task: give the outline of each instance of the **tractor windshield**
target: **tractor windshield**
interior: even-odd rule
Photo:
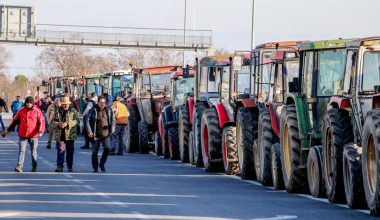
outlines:
[[[318,71],[319,69],[317,88],[317,96],[327,96],[338,95],[342,89],[340,85],[342,80],[345,66],[346,50],[344,49],[333,50],[321,51],[318,53],[319,57],[319,62]]]
[[[177,106],[183,104],[186,98],[189,94],[193,92],[194,84],[194,78],[190,77],[192,78],[187,78],[177,79],[175,83],[174,93],[173,93],[175,97],[174,98],[174,104]]]
[[[150,75],[150,79],[147,74],[143,76],[143,82],[144,90],[150,90],[150,80],[152,83],[152,90],[155,91],[164,91],[166,87],[167,88],[168,88],[170,84],[171,74],[169,73],[165,74],[158,74]]]
[[[375,92],[375,86],[380,86],[380,51],[369,51],[364,53],[363,64],[363,81],[362,90],[365,91]]]
[[[89,78],[91,79],[86,79],[86,92],[85,92],[87,97],[90,97],[93,92],[94,92],[98,95],[100,95],[101,92],[99,83],[99,79],[95,78]]]
[[[121,79],[120,81],[121,76],[114,76],[112,86],[113,93],[112,95],[113,97],[120,96],[121,94]]]
[[[238,72],[237,77],[237,88],[236,90],[238,94],[249,94],[250,92],[250,85],[251,81],[250,74],[250,66],[242,66],[242,69]]]

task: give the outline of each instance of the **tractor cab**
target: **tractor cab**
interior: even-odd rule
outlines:
[[[82,95],[83,91],[83,80],[80,79],[82,78],[74,77],[51,77],[48,82],[46,82],[42,83],[48,87],[48,93],[53,97],[61,97],[65,95],[68,95],[72,97],[75,95]]]
[[[194,70],[189,67],[185,67],[187,68],[184,68],[180,71],[176,71],[171,74],[171,96],[170,94],[172,104],[174,107],[178,107],[183,105],[188,97],[192,97],[194,93]]]

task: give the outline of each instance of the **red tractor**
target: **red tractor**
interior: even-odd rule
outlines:
[[[164,158],[169,158],[173,160],[181,159],[182,162],[188,162],[188,151],[180,150],[179,145],[178,123],[179,117],[179,113],[185,106],[185,102],[188,98],[192,96],[194,88],[194,70],[188,66],[180,71],[176,71],[171,74],[171,96],[170,94],[171,99],[166,101],[162,105],[162,110],[159,119],[159,131],[156,132],[155,137],[155,149],[157,156],[164,156]]]
[[[165,66],[163,67],[158,67],[142,69],[138,69],[134,71],[134,78],[133,95],[128,99],[127,104],[129,107],[130,114],[129,121],[129,125],[127,130],[129,138],[129,144],[127,148],[129,152],[138,151],[141,153],[148,153],[153,145],[155,131],[158,131],[158,120],[161,110],[161,106],[164,101],[170,99],[170,85],[171,73],[179,69],[179,66]]]
[[[216,155],[213,154],[211,158],[209,157],[205,160],[203,160],[201,146],[201,129],[202,115],[205,110],[213,108],[214,103],[218,102],[220,93],[219,92],[223,71],[229,71],[230,67],[230,62],[229,57],[232,55],[220,55],[218,56],[206,57],[201,60],[196,59],[194,86],[194,97],[189,97],[186,101],[184,106],[179,113],[179,135],[180,155],[185,155],[188,151],[188,158],[190,163],[200,167],[201,166],[205,165],[206,169],[211,170],[220,170],[222,166],[221,160],[220,139],[218,144],[219,148],[216,152]],[[215,141],[211,135],[209,141]],[[213,159],[217,157],[217,161]],[[215,125],[218,125],[217,120]]]

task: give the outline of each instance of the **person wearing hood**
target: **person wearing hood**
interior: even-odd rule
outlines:
[[[0,132],[3,137],[13,131],[18,124],[19,128],[18,134],[19,138],[19,150],[18,163],[15,169],[16,172],[22,172],[25,155],[27,144],[29,144],[31,149],[32,159],[32,172],[37,172],[37,154],[38,138],[44,134],[45,128],[45,121],[44,116],[41,110],[34,105],[34,99],[31,97],[27,97],[24,106],[17,113],[10,124],[7,130]]]

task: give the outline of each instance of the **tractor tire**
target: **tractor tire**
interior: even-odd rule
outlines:
[[[294,105],[284,107],[281,113],[280,122],[280,137],[281,161],[283,177],[286,190],[290,193],[302,193],[308,191],[307,180],[307,172],[305,168],[298,168],[301,164],[301,141],[299,135],[298,122],[297,118],[296,109]]]
[[[183,163],[189,163],[189,138],[189,134],[191,130],[190,119],[188,108],[189,107],[185,106],[180,110],[179,115],[179,128],[178,126],[179,132],[179,145],[180,157],[180,161]]]
[[[178,160],[180,159],[179,146],[178,133],[178,129],[176,128],[169,128],[168,133],[168,140],[169,144],[170,158],[172,160]]]
[[[240,174],[241,179],[249,179],[253,180],[256,179],[256,176],[254,168],[253,153],[253,141],[256,137],[256,132],[258,124],[257,115],[246,108],[242,107],[238,109],[237,116],[236,136],[238,155]]]
[[[189,149],[188,153],[189,151],[189,162],[191,165],[195,165],[194,156],[193,147],[194,149],[193,145],[193,141],[194,139],[193,135],[193,131],[190,131],[189,136],[189,141],[188,143]]]
[[[323,148],[323,173],[325,184],[327,197],[330,202],[335,203],[345,203],[344,185],[343,180],[343,165],[342,161],[343,157],[343,147],[345,144],[353,142],[353,135],[352,126],[350,121],[350,117],[348,111],[334,108],[328,110],[324,120],[323,135],[324,135],[322,140]]]
[[[274,183],[272,182],[271,165],[271,148],[273,144],[279,142],[272,128],[270,114],[269,110],[265,109],[260,113],[258,121],[258,131],[257,148],[255,160],[255,164],[257,179],[262,185],[266,186],[270,186]],[[257,157],[257,162],[256,160]]]
[[[376,216],[380,216],[380,157],[380,134],[378,130],[380,126],[380,109],[375,109],[370,111],[365,121],[363,129],[362,138],[363,136],[362,145],[362,162],[363,182],[366,198],[367,204],[371,214]]]
[[[308,156],[307,163],[307,173],[309,189],[312,196],[316,198],[322,198],[326,196],[324,185],[324,181],[322,173],[322,147],[320,146],[315,146],[310,149]]]
[[[278,143],[274,144],[273,144],[271,148],[271,167],[272,173],[273,187],[277,190],[282,190],[285,188],[284,183],[282,171],[281,160],[280,144]]]
[[[219,125],[218,115],[216,109],[212,108],[204,111],[202,118],[201,125],[201,139],[202,155],[204,167],[207,172],[217,172],[223,170],[223,164],[222,157],[223,157],[221,148],[222,142],[222,130]]]
[[[139,150],[141,154],[148,154],[149,152],[148,132],[148,128],[146,122],[142,121],[141,120],[138,124],[139,138]]]
[[[126,128],[126,135],[124,140],[125,142],[126,151],[129,153],[133,153],[138,151],[139,150],[138,145],[139,147],[139,138],[138,127],[138,123],[140,120],[139,113],[137,109],[138,108],[131,106],[133,107],[128,107],[128,108],[130,115],[128,120],[128,124]]]
[[[193,114],[193,129],[192,127],[193,135],[193,150],[194,164],[198,167],[202,167],[204,166],[203,162],[201,144],[201,124],[203,111],[207,109],[206,105],[202,102],[199,102],[195,104],[195,108]]]
[[[154,141],[155,145],[155,152],[157,156],[163,156],[162,153],[162,145],[161,138],[159,132],[160,131],[156,131],[155,133],[155,137]]]
[[[224,171],[225,171],[227,175],[239,175],[240,171],[239,167],[237,151],[236,142],[236,128],[232,126],[228,126],[223,129],[222,138],[222,149],[223,157]]]
[[[161,136],[162,146],[162,154],[166,160],[170,158],[170,153],[169,144],[168,137],[169,139],[168,131],[165,127],[165,117],[163,113],[161,113],[161,123],[158,123],[162,125],[162,128],[163,136]]]
[[[348,144],[344,146],[343,157],[343,170],[344,186],[347,204],[351,209],[366,209],[367,207],[363,184],[362,165],[361,148],[352,144]]]

